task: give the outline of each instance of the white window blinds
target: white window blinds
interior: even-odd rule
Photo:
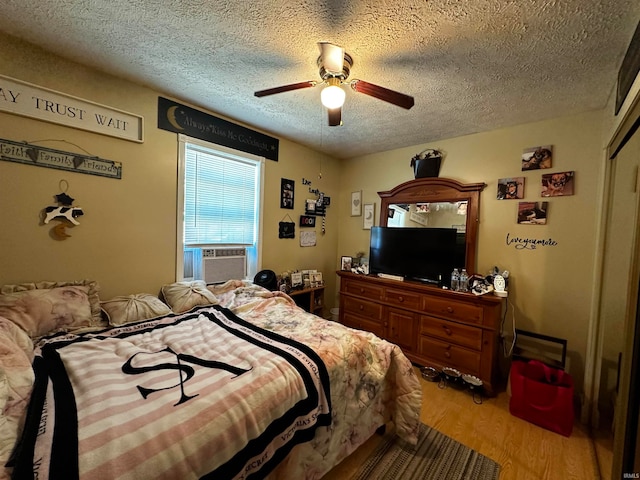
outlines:
[[[252,245],[256,242],[258,205],[257,195],[259,191],[259,162],[240,158],[201,146],[187,143],[185,147],[184,235],[184,246],[203,244],[237,244]]]

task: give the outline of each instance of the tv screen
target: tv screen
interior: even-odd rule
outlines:
[[[464,250],[462,250],[462,263],[459,264],[461,251],[464,247],[464,242],[460,247],[456,228],[415,228],[371,227],[369,269],[372,274],[382,273],[401,276],[407,279],[420,281],[433,284],[450,285],[450,276],[454,267],[460,267],[464,265]]]

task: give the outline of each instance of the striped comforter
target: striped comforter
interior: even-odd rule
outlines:
[[[209,306],[186,313],[91,333],[53,336],[37,346],[33,365],[36,377],[29,411],[13,474],[15,478],[48,478],[135,479],[185,479],[198,478],[225,479],[264,478],[297,444],[313,438],[316,428],[331,423],[329,378],[325,365],[315,352],[305,345],[244,321],[225,308]]]

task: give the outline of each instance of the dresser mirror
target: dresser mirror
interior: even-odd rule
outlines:
[[[476,266],[476,253],[480,192],[487,186],[483,183],[463,184],[451,179],[435,177],[417,179],[403,183],[388,191],[377,192],[381,199],[380,218],[379,225],[384,226],[402,228],[406,227],[421,228],[455,228],[461,245],[464,245],[464,260],[460,266],[466,268],[469,273],[475,272]]]

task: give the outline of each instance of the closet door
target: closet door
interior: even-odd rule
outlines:
[[[623,473],[639,472],[640,464],[638,429],[638,405],[640,401],[640,326],[638,322],[638,302],[640,275],[640,219],[639,208],[640,175],[639,171],[640,157],[640,130],[637,130],[614,159],[609,222],[607,228],[604,267],[601,319],[605,322],[602,365],[600,406],[602,406],[605,371],[605,367],[617,350],[621,353],[620,365],[615,361],[616,371],[622,372],[616,389],[615,430],[613,464],[611,478],[622,478]],[[609,379],[605,385],[611,388],[612,383]]]
[[[603,323],[603,331],[599,397],[600,428],[610,429],[617,395],[619,365],[618,360],[624,348],[626,326],[625,321],[628,299],[628,293],[632,270],[631,255],[634,247],[636,210],[638,202],[637,182],[639,158],[640,132],[612,160],[611,183],[603,265],[601,308],[600,318]]]

